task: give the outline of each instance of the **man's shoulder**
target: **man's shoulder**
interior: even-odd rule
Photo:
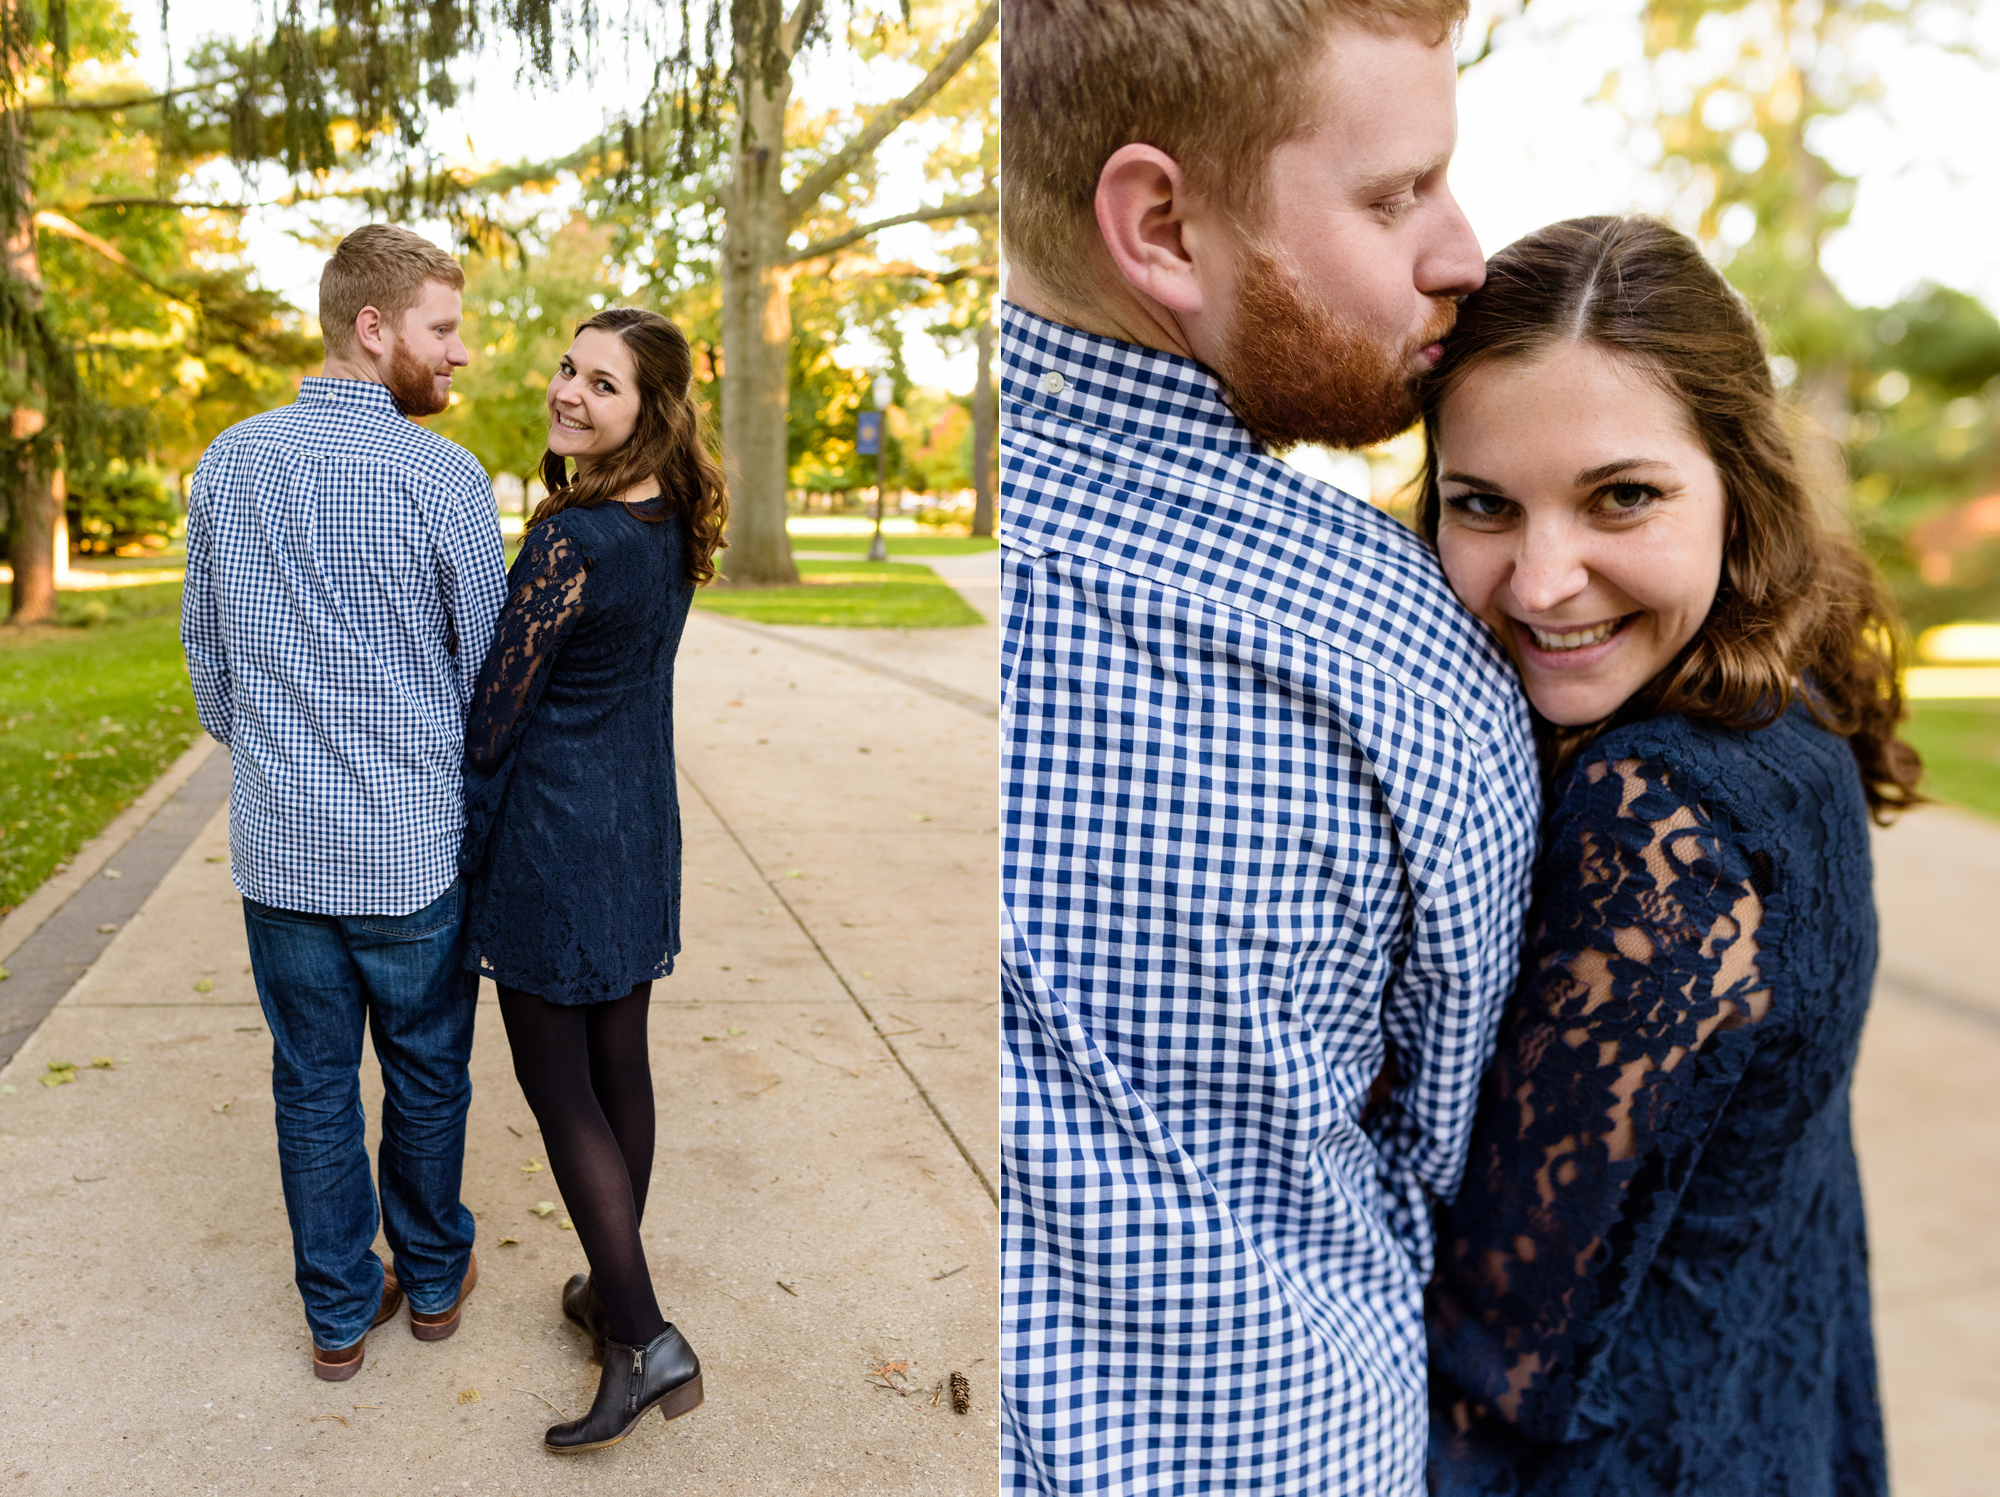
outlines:
[[[434,483],[442,479],[483,492],[491,481],[476,457],[462,446],[393,411],[344,403],[299,400],[238,422],[213,439],[203,457],[203,464],[224,460],[243,450],[259,447],[284,447],[312,456],[388,467]]]
[[[1261,451],[1212,452],[1150,445],[1115,451],[1039,443],[1032,433],[1016,433],[1014,505],[1005,506],[1008,542],[1017,550],[1073,556],[1198,596],[1205,605],[1315,638],[1363,673],[1390,678],[1485,736],[1500,718],[1516,714],[1520,695],[1512,671],[1485,630],[1453,597],[1427,545],[1392,516]]]

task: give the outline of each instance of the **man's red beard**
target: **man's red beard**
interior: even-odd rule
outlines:
[[[1457,316],[1454,302],[1440,298],[1434,324],[1412,343],[1391,347],[1335,316],[1323,303],[1308,299],[1297,281],[1266,254],[1255,253],[1247,260],[1240,284],[1236,330],[1228,353],[1230,369],[1220,371],[1226,399],[1241,422],[1270,447],[1284,449],[1304,442],[1351,450],[1384,441],[1412,426],[1418,413],[1416,359],[1422,349],[1446,336]]]
[[[390,359],[385,384],[400,411],[408,417],[415,418],[433,415],[443,411],[449,405],[449,390],[440,395],[437,385],[438,370],[423,365],[399,338],[391,341]]]

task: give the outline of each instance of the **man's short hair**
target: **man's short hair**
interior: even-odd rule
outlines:
[[[424,285],[435,281],[461,291],[464,284],[464,271],[452,256],[412,231],[387,224],[368,224],[345,237],[325,265],[319,284],[319,315],[326,352],[331,358],[352,354],[356,319],[364,308],[374,306],[392,330],[399,330],[402,316],[422,298]]]
[[[1004,0],[1005,65],[1002,70],[1003,240],[1009,258],[1057,298],[1090,300],[1100,257],[1093,199],[1104,163],[1117,149],[1134,142],[1156,146],[1180,164],[1191,188],[1251,222],[1261,216],[1267,163],[1272,150],[1307,126],[1314,103],[1304,74],[1323,55],[1333,27],[1343,23],[1382,33],[1410,31],[1441,45],[1466,18],[1466,0]]]

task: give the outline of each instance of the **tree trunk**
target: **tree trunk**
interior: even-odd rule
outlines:
[[[724,193],[722,439],[730,489],[727,576],[736,583],[785,584],[798,582],[786,528],[788,461],[788,354],[792,332],[789,298],[791,270],[781,263],[787,256],[788,210],[782,177],[785,115],[792,87],[788,67],[774,78],[761,75],[749,37],[736,37],[740,81],[733,176]],[[749,25],[753,7],[739,6],[739,26]]]
[[[994,534],[995,506],[993,460],[997,410],[991,370],[994,335],[990,319],[982,319],[975,332],[977,369],[973,403],[973,457],[975,501],[971,532],[975,536],[990,536]]]
[[[16,624],[38,624],[52,621],[55,615],[55,517],[60,501],[59,475],[39,472],[30,453],[24,451],[11,516],[9,543],[13,580],[9,621]]]
[[[56,545],[64,493],[59,447],[31,442],[45,428],[44,391],[31,380],[29,402],[14,407],[8,424],[18,470],[9,526],[9,553],[13,576],[9,620],[20,625],[52,621],[55,611]],[[9,109],[0,123],[0,169],[10,178],[0,188],[18,216],[10,226],[5,247],[5,275],[23,285],[26,303],[38,322],[44,293],[35,234],[22,111]],[[16,349],[11,360],[17,374],[27,373],[26,352]]]

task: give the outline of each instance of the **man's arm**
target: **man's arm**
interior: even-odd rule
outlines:
[[[1433,1241],[1428,1204],[1454,1195],[1463,1168],[1481,1081],[1491,1056],[1499,1017],[1518,977],[1539,809],[1539,786],[1532,758],[1511,767],[1503,754],[1496,763],[1488,748],[1468,767],[1464,820],[1449,857],[1419,893],[1409,953],[1383,999],[1383,1027],[1390,1057],[1367,1121],[1379,1152],[1382,1183],[1389,1197],[1392,1223],[1423,1276],[1430,1273]]]
[[[454,477],[452,501],[447,511],[438,564],[441,599],[456,645],[455,659],[462,709],[469,710],[507,589],[504,549],[490,483],[467,456],[465,478]]]
[[[219,567],[214,552],[208,462],[199,464],[192,480],[187,529],[187,560],[185,573],[181,636],[199,719],[204,729],[222,745],[230,745],[233,726],[233,695],[226,640],[214,590]]]

